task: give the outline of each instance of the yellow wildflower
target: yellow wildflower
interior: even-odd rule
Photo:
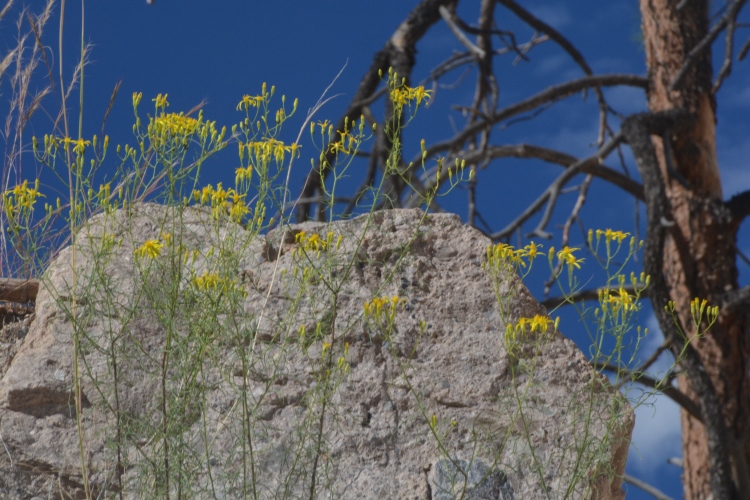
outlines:
[[[71,144],[74,144],[73,150],[78,156],[82,156],[85,151],[86,146],[90,145],[92,141],[86,141],[81,138],[77,139],[73,139],[69,137],[61,139],[66,147]]]
[[[409,95],[410,99],[417,101],[417,106],[419,106],[423,100],[429,100],[431,97],[431,91],[423,89],[425,88],[421,85],[415,88],[408,88]]]
[[[143,258],[145,257],[153,259],[159,256],[164,246],[165,245],[157,240],[153,239],[152,240],[148,240],[140,247],[134,252],[137,257]]]
[[[538,249],[542,247],[542,245],[537,246],[534,242],[531,242],[530,244],[525,247],[526,253],[527,257],[528,255],[529,260],[533,260],[535,258],[539,255]]]
[[[569,269],[571,269],[574,267],[580,269],[580,264],[585,259],[577,259],[572,253],[581,249],[579,248],[571,248],[566,245],[563,249],[557,252],[557,256],[558,260],[568,265]]]
[[[158,94],[156,98],[152,99],[152,101],[156,103],[155,105],[157,109],[163,109],[169,106],[169,102],[168,104],[167,99],[168,94]]]

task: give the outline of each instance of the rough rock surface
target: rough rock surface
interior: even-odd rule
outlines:
[[[595,373],[575,345],[559,333],[510,357],[504,346],[505,325],[484,263],[489,240],[453,215],[428,215],[416,210],[388,211],[329,225],[308,223],[256,237],[231,222],[215,222],[207,210],[189,207],[178,217],[162,206],[149,204],[93,218],[77,235],[74,272],[72,247],[63,250],[47,271],[36,304],[36,316],[22,331],[0,345],[0,498],[85,498],[82,458],[92,496],[146,498],[170,493],[199,498],[310,498],[409,498],[418,499],[623,498],[620,482],[634,420],[629,406]],[[512,321],[544,312],[514,275],[499,285]],[[363,317],[363,304],[376,296],[401,296],[391,329],[387,317]],[[149,239],[164,242],[160,257],[135,259],[133,251]],[[196,292],[196,279],[209,270],[224,278],[203,294]],[[81,418],[75,419],[74,358],[77,341]],[[325,249],[296,236],[303,229],[307,237],[333,233]],[[307,241],[306,256],[299,249]]]

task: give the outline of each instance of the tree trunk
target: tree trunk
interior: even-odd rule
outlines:
[[[715,100],[712,94],[712,69],[710,48],[696,55],[689,69],[674,88],[670,88],[688,60],[690,52],[708,32],[708,0],[690,0],[678,11],[678,0],[641,0],[642,25],[649,81],[648,105],[652,112],[683,108],[695,116],[695,122],[679,135],[664,138],[669,141],[666,155],[662,138],[653,138],[675,221],[664,248],[664,273],[687,337],[697,334],[690,312],[690,303],[693,298],[707,299],[711,305],[719,305],[723,294],[738,287],[735,248],[737,227],[722,201],[722,190],[717,161],[715,137]],[[722,312],[717,322],[705,336],[692,342],[712,381],[723,409],[727,427],[734,443],[729,443],[735,483],[741,495],[748,492],[743,482],[749,475],[750,447],[743,437],[750,426],[750,393],[748,389],[748,321],[746,315],[726,310]],[[711,480],[706,432],[703,425],[683,410],[681,416],[683,432],[683,480],[686,498],[711,498]],[[680,388],[692,399],[696,399],[689,379],[680,377]]]

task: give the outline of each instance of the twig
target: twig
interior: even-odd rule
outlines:
[[[459,42],[477,59],[483,59],[486,55],[485,51],[473,44],[465,35],[457,25],[453,18],[453,15],[445,6],[441,5],[438,9],[441,16]]]
[[[573,208],[563,227],[562,236],[562,246],[567,246],[569,242],[569,236],[570,228],[575,220],[579,220],[578,218],[579,214],[585,203],[588,190],[593,179],[592,175],[589,173],[579,187],[579,195]]]
[[[604,370],[621,375],[622,379],[618,387],[631,380],[627,380],[632,378],[632,382],[638,383],[645,386],[658,391],[668,397],[687,411],[692,417],[703,423],[700,406],[677,388],[654,378],[639,371],[631,371],[617,365],[593,363],[594,367],[600,370]]]
[[[647,483],[628,474],[623,474],[623,481],[632,485],[654,496],[658,500],[673,500],[672,498],[662,492],[657,488]]]
[[[572,304],[585,301],[599,300],[599,294],[603,291],[611,290],[611,287],[600,287],[598,288],[582,290],[567,296],[559,296],[548,298],[540,303],[548,310],[553,310],[567,304]],[[631,285],[624,285],[623,290],[631,295],[635,293],[635,288]]]

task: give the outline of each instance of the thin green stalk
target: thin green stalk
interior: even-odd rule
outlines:
[[[71,254],[72,282],[73,315],[72,316],[74,351],[73,367],[74,389],[79,450],[85,494],[87,499],[92,497],[87,470],[82,418],[82,397],[80,383],[80,375],[79,356],[80,342],[77,321],[77,295],[76,248],[74,243]],[[69,137],[63,69],[63,41],[65,14],[65,0],[62,0],[59,30],[59,71],[60,87],[62,94],[63,121],[66,137]],[[74,181],[74,174],[71,167],[68,172],[71,206],[70,229],[72,235],[75,230],[75,222],[77,218],[77,203],[78,185],[80,181],[77,176]],[[68,165],[71,165],[70,149],[66,147]],[[82,16],[82,40],[83,38],[83,20]],[[83,67],[83,53],[80,63]]]
[[[309,495],[309,500],[315,500],[315,490],[317,478],[317,469],[321,451],[326,410],[330,391],[331,391],[330,379],[324,381],[322,405],[319,419],[317,423],[316,448],[313,460],[311,481]],[[333,345],[335,338],[337,310],[337,303],[338,295],[334,293],[332,306],[333,314],[330,325],[331,333],[331,341],[328,350],[325,362],[325,369],[322,373],[324,377],[330,377],[331,369],[333,365]]]

